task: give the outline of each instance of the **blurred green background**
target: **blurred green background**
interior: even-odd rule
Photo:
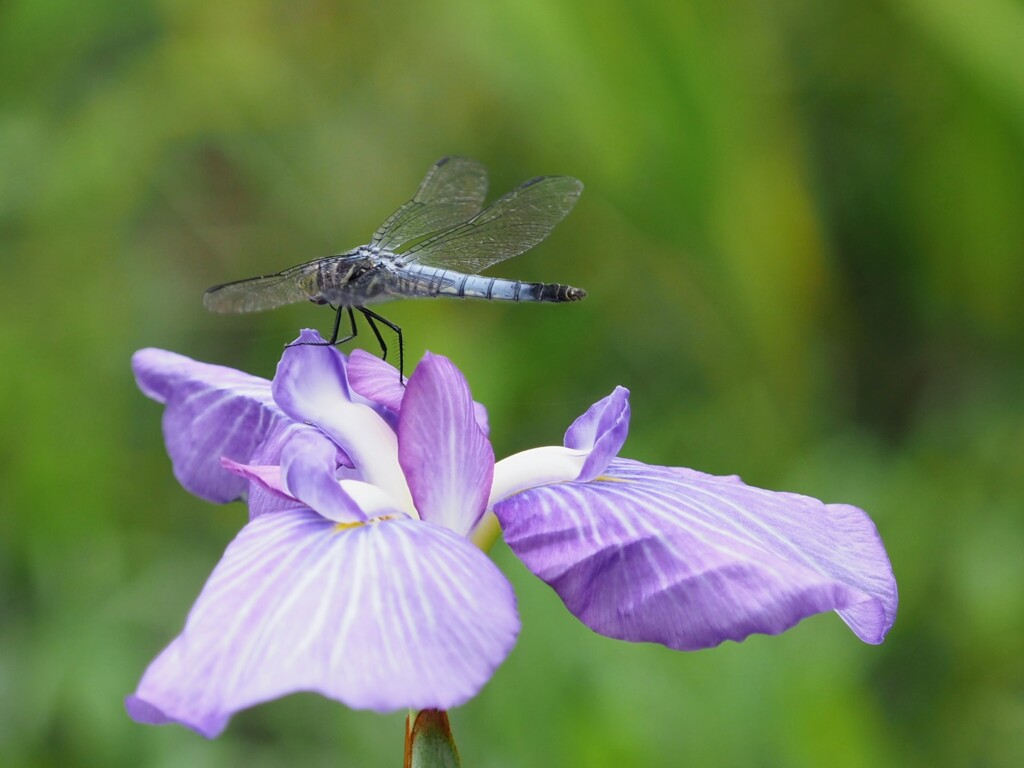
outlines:
[[[153,345],[267,376],[300,326],[330,331],[331,311],[306,305],[237,318],[206,314],[200,298],[207,285],[270,271],[359,245],[416,187],[431,162],[447,153],[469,154],[490,166],[495,196],[534,174],[574,174],[588,185],[578,207],[545,243],[492,274],[583,285],[591,296],[579,306],[522,306],[434,301],[388,304],[385,315],[405,328],[410,363],[427,348],[453,358],[489,409],[496,455],[559,441],[570,420],[619,383],[632,389],[633,423],[624,455],[650,462],[686,466],[867,508],[883,533],[901,588],[901,613],[884,646],[861,645],[835,615],[817,616],[784,635],[687,654],[600,638],[581,625],[501,546],[494,555],[516,585],[524,627],[518,647],[480,696],[451,715],[466,766],[1024,766],[1024,7],[1019,0],[640,2],[583,1],[385,3],[9,0],[0,7],[0,652],[0,762],[5,766],[396,766],[401,758],[403,717],[354,712],[309,694],[246,711],[213,743],[182,728],[134,725],[121,708],[145,666],[181,627],[188,607],[246,513],[240,504],[213,508],[177,487],[162,446],[159,408],[136,391],[128,365],[133,350]]]

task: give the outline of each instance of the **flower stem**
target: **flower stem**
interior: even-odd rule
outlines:
[[[493,511],[488,510],[477,524],[470,537],[472,542],[480,549],[484,552],[488,552],[495,543],[501,532],[500,525]]]
[[[441,710],[428,709],[407,715],[404,763],[404,768],[458,768],[461,764],[457,748],[454,742],[447,713]]]

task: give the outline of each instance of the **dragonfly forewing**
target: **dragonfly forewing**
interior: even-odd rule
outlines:
[[[289,304],[310,300],[316,301],[319,294],[317,274],[320,262],[315,261],[299,265],[278,273],[236,281],[211,287],[204,293],[204,306],[211,311],[221,313],[240,313],[261,311]]]
[[[469,220],[427,238],[407,250],[400,256],[402,264],[418,264],[443,267],[466,273],[478,273],[494,264],[525,252],[546,238],[554,228],[573,208],[583,189],[582,183],[574,177],[537,177],[519,186]]]
[[[465,221],[480,212],[487,194],[488,180],[486,169],[476,161],[464,157],[450,156],[437,161],[427,173],[415,196],[396,211],[379,227],[369,244],[390,251],[398,250],[423,238]]]

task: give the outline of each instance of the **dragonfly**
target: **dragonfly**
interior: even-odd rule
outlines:
[[[364,316],[387,360],[388,348],[376,323],[384,325],[398,336],[400,380],[404,370],[403,330],[368,306],[402,298],[447,297],[520,302],[572,302],[586,298],[585,290],[565,284],[529,282],[479,275],[488,267],[525,252],[545,239],[576,203],[584,187],[579,180],[566,176],[542,176],[526,181],[484,209],[488,183],[487,170],[478,162],[464,157],[450,156],[438,160],[429,170],[414,196],[386,219],[368,243],[341,254],[315,259],[279,272],[212,286],[204,293],[204,307],[219,314],[255,312],[304,301],[329,306],[336,311],[331,338],[324,345],[342,344],[357,337],[354,310]],[[348,314],[350,333],[339,339],[342,316]]]

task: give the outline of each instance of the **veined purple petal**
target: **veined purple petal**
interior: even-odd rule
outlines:
[[[247,485],[245,480],[225,470],[220,463],[222,456],[246,464],[271,429],[287,419],[272,400],[269,381],[225,367],[201,363],[168,351],[149,348],[136,352],[132,359],[132,367],[140,389],[149,397],[167,405],[162,420],[165,440],[175,476],[187,490],[207,500],[219,503],[231,501],[243,495]]]
[[[406,388],[400,383],[398,370],[384,360],[361,349],[356,349],[349,355],[347,372],[349,384],[355,392],[397,414],[400,409]]]
[[[468,533],[484,511],[490,491],[495,458],[490,443],[475,420],[472,397],[465,379],[448,359],[427,353],[417,367],[408,384],[399,419],[399,460],[422,518],[462,534]]]
[[[405,518],[342,528],[307,509],[262,516],[248,523],[228,549],[193,607],[184,630],[148,668],[135,694],[125,700],[129,714],[141,723],[182,723],[211,738],[219,733],[236,711],[295,691],[316,691],[354,708],[385,712],[401,709],[446,709],[462,704],[477,693],[513,647],[519,626],[512,588],[488,558],[465,539],[441,527]]]
[[[894,622],[897,605],[896,585],[888,558],[874,524],[862,510],[846,505],[829,505],[802,495],[772,492],[748,486],[734,477],[721,478],[689,470],[651,466],[619,458],[595,482],[549,485],[525,491],[495,505],[506,542],[531,570],[555,589],[571,612],[597,632],[620,639],[657,642],[676,649],[693,650],[758,633],[779,634],[812,614],[835,609],[860,639],[879,644]]]
[[[568,448],[590,452],[577,479],[582,482],[590,481],[602,473],[610,461],[617,456],[628,434],[630,414],[629,403],[629,391],[619,385],[611,394],[594,404],[569,427],[564,437],[564,445]]]
[[[370,406],[353,401],[348,385],[344,357],[334,347],[321,345],[322,339],[315,331],[303,330],[295,343],[286,349],[279,364],[272,386],[274,400],[283,411],[294,420],[314,424],[344,450],[364,480],[386,490],[394,496],[396,504],[405,512],[415,515],[415,510],[406,480],[398,463],[397,435]]]
[[[484,436],[489,436],[489,418],[487,410],[485,406],[478,402],[474,401],[473,406],[474,417],[476,422]]]
[[[353,391],[382,407],[397,418],[405,392],[405,387],[400,383],[397,369],[385,361],[362,350],[356,349],[349,355],[347,371],[349,384]],[[478,424],[486,436],[489,431],[489,422],[486,408],[478,402],[473,402],[474,415]]]

